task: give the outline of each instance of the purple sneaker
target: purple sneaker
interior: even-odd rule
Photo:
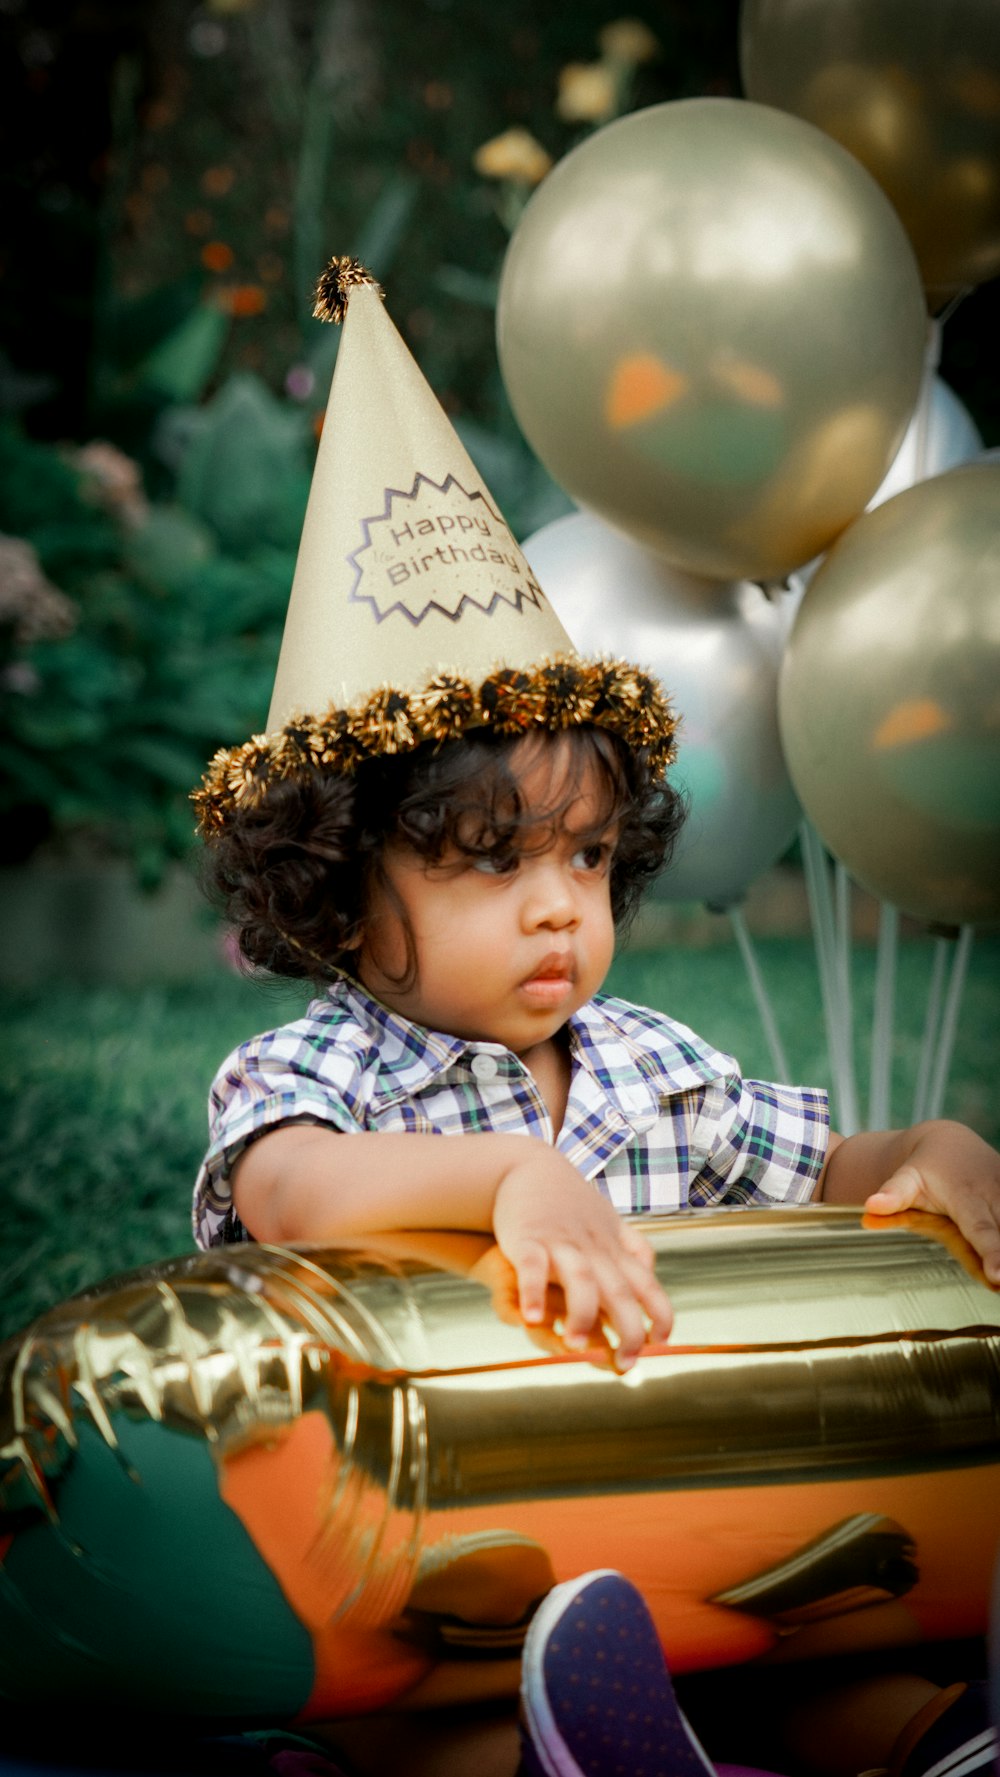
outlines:
[[[640,1593],[627,1579],[612,1570],[599,1570],[555,1587],[543,1600],[529,1627],[522,1659],[522,1769],[527,1777],[715,1777],[714,1770],[677,1704],[655,1627]]]
[[[968,1684],[955,1684],[945,1690],[921,1711],[899,1738],[889,1766],[889,1777],[972,1777],[972,1773],[1000,1773],[997,1729],[991,1718],[987,1683],[978,1681]]]

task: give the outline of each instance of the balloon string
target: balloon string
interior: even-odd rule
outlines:
[[[868,1128],[882,1130],[891,1126],[891,1074],[893,1053],[895,994],[899,928],[898,909],[882,901],[879,912],[874,1007],[871,1041]]]
[[[915,1123],[924,1120],[928,1114],[930,1080],[941,1017],[948,957],[953,940],[940,936],[935,939],[932,968],[911,1120]]]
[[[942,1110],[951,1063],[961,1002],[973,936],[973,927],[965,924],[961,929],[954,954],[931,1085],[927,1113],[929,1117],[940,1117]]]
[[[851,1055],[853,1026],[852,951],[852,927],[851,882],[845,866],[837,860],[834,870],[836,957],[838,996],[846,1053]]]
[[[929,468],[930,425],[932,413],[935,378],[941,355],[942,322],[932,318],[929,323],[923,373],[916,414],[915,461],[915,481],[921,481],[927,477]]]
[[[829,1059],[837,1110],[838,1129],[845,1135],[856,1133],[858,1126],[857,1098],[850,1049],[852,1036],[846,1026],[840,999],[832,900],[825,851],[818,834],[810,822],[805,821],[800,828],[807,889],[822,998]]]
[[[962,302],[971,292],[974,286],[970,285],[957,291],[944,308],[935,318],[935,323],[939,329],[943,328]]]
[[[791,1076],[786,1055],[781,1041],[771,1000],[768,994],[742,910],[736,905],[728,909],[730,920],[748,976],[771,1055],[777,1081],[789,1084]]]

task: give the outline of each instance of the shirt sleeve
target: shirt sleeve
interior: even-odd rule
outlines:
[[[806,1201],[811,1197],[826,1157],[829,1138],[829,1108],[825,1091],[744,1079],[735,1071],[714,1082],[706,1091],[692,1146],[706,1155],[690,1186],[689,1201],[692,1205],[763,1206]]]
[[[305,1023],[281,1027],[243,1044],[228,1057],[216,1075],[209,1096],[209,1146],[195,1184],[192,1219],[195,1243],[204,1249],[244,1236],[232,1203],[231,1172],[248,1143],[267,1131],[292,1122],[318,1123],[344,1133],[355,1133],[363,1128],[360,1099],[361,1069],[351,1046],[317,1042]]]

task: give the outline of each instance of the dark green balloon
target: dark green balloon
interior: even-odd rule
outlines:
[[[106,1708],[108,1695],[119,1696],[122,1708],[265,1724],[292,1719],[307,1702],[314,1679],[313,1643],[238,1517],[220,1498],[211,1445],[202,1437],[123,1414],[113,1416],[114,1449],[94,1426],[77,1419],[75,1448],[51,1486],[56,1523],[37,1510],[18,1527],[0,1570],[0,1697],[42,1707],[57,1696],[64,1706]]]

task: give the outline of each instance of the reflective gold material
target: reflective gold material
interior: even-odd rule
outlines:
[[[859,163],[828,136],[780,110],[736,100],[690,98],[642,110],[598,130],[557,165],[529,201],[507,251],[498,300],[498,346],[502,371],[520,425],[544,463],[575,500],[680,568],[720,580],[777,578],[821,552],[864,509],[894,459],[916,401],[924,356],[926,309],[913,252],[893,208]]]
[[[918,483],[863,516],[837,544],[810,583],[796,617],[779,676],[779,717],[785,756],[800,801],[831,851],[867,889],[917,918],[956,925],[1000,923],[1000,462],[983,460]]]
[[[955,290],[980,283],[1000,272],[1000,11],[993,0],[807,0],[744,0],[741,22],[741,58],[745,88],[750,98],[791,112],[815,124],[853,153],[878,181],[897,210],[914,246],[925,285],[936,302]]]
[[[135,1612],[181,1612],[187,1537],[203,1519],[220,1522],[200,1586],[246,1635],[272,1589],[274,1663],[253,1674],[257,1707],[299,1719],[494,1693],[516,1683],[518,1643],[535,1601],[553,1582],[600,1564],[620,1568],[641,1584],[677,1670],[983,1632],[1000,1522],[1000,1302],[951,1224],[916,1215],[869,1227],[853,1210],[692,1212],[645,1225],[677,1313],[674,1335],[622,1378],[596,1350],[589,1360],[562,1348],[555,1326],[529,1334],[514,1313],[509,1268],[486,1240],[455,1236],[386,1237],[360,1251],[237,1247],[150,1268],[51,1312],[8,1348],[0,1400],[0,1632],[16,1621],[32,1652],[5,1692],[23,1702],[59,1690],[99,1704],[120,1675],[91,1652],[79,1627],[90,1598],[96,1637],[113,1649],[116,1621],[134,1703],[193,1708],[187,1621],[170,1660],[128,1640]],[[135,1501],[149,1503],[144,1562],[109,1588],[105,1580]],[[202,1714],[233,1714],[238,1702],[218,1674]],[[186,1520],[170,1520],[171,1500],[197,1458]],[[62,1615],[79,1588],[76,1641],[68,1646]],[[64,1576],[59,1597],[46,1590],[54,1547]]]

